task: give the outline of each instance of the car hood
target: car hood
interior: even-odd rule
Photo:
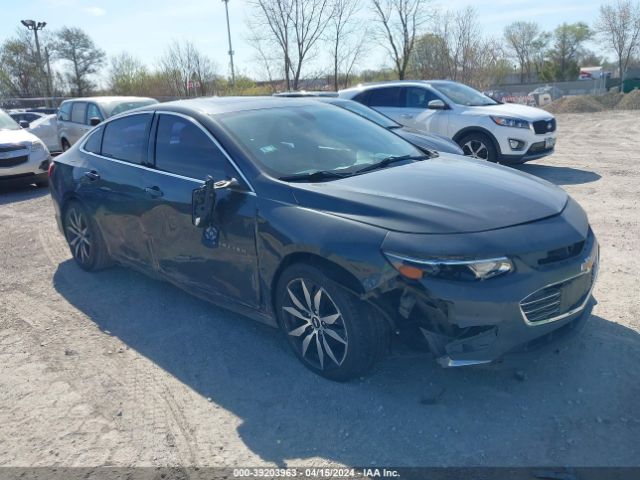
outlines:
[[[530,222],[559,214],[565,206],[568,196],[562,189],[536,177],[501,166],[442,153],[439,158],[390,167],[347,178],[320,183],[292,183],[293,193],[300,206],[398,232],[443,234],[476,232],[497,229]]]
[[[463,155],[462,149],[454,142],[450,139],[441,135],[431,133],[427,133],[407,127],[395,129],[392,131],[418,147],[431,149],[440,152],[454,154]]]
[[[37,138],[26,130],[21,128],[17,130],[0,129],[0,145],[5,144],[15,144],[20,143],[29,144],[35,140],[37,140]]]
[[[478,107],[466,107],[468,113],[484,115],[498,115],[515,117],[530,121],[543,120],[554,118],[552,114],[544,110],[537,108],[524,105],[509,103],[504,103],[502,104]]]

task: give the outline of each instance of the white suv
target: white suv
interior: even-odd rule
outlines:
[[[521,163],[540,158],[553,153],[556,141],[556,120],[551,114],[541,109],[515,104],[500,103],[466,85],[450,81],[398,81],[363,85],[338,92],[341,97],[357,101],[377,110],[402,124],[413,128],[444,135],[456,141],[467,156],[503,163]]]
[[[47,148],[41,140],[23,128],[8,115],[0,109],[0,184],[4,181],[20,181],[33,182],[44,187],[48,182],[48,169],[51,157]]]

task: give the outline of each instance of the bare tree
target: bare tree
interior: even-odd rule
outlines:
[[[375,17],[376,33],[378,40],[391,56],[396,71],[400,80],[405,78],[410,57],[421,29],[429,18],[427,11],[428,0],[371,0]]]
[[[520,68],[521,83],[524,83],[526,75],[527,80],[531,80],[531,73],[534,62],[534,47],[539,39],[541,34],[539,26],[533,22],[517,21],[505,27],[504,36],[506,41],[514,56],[518,61]]]
[[[149,72],[143,63],[139,60],[126,52],[123,52],[111,59],[111,65],[108,78],[108,88],[113,94],[120,95],[137,95],[135,96],[149,95]]]
[[[93,41],[86,32],[79,28],[75,28],[63,27],[56,35],[56,40],[54,44],[54,50],[55,56],[59,59],[67,61],[71,64],[71,71],[66,74],[66,78],[70,85],[74,95],[83,96],[89,93],[95,86],[90,77],[98,72],[99,69],[104,63],[106,56],[104,51],[96,47]]]
[[[640,48],[640,3],[629,0],[618,0],[614,4],[604,5],[600,7],[600,13],[595,25],[595,28],[601,36],[605,45],[616,53],[620,77],[623,79],[630,62],[633,56]]]
[[[216,74],[216,66],[211,60],[197,49],[194,44],[188,41],[182,42],[174,41],[166,50],[159,63],[159,69],[172,95],[183,97],[202,96],[210,95],[215,93],[218,78]]]
[[[359,0],[334,0],[333,11],[330,21],[328,40],[331,47],[333,82],[334,90],[339,90],[341,76],[343,85],[347,86],[353,69],[361,58],[364,48],[364,41],[367,36],[367,29],[361,22],[357,21],[357,15],[360,9]]]
[[[25,30],[17,31],[17,36],[4,41],[0,48],[0,96],[19,97],[40,96],[44,90],[44,80],[42,76],[42,71],[38,66],[31,35]]]
[[[265,32],[262,38],[280,51],[282,56],[286,88],[297,90],[303,68],[312,56],[327,27],[328,21],[333,15],[332,4],[331,0],[249,0],[249,4],[254,8],[253,16],[249,22],[250,28],[254,33]]]

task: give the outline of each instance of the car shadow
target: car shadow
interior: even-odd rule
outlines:
[[[244,444],[262,459],[283,466],[297,464],[295,460],[317,458],[353,466],[388,465],[494,465],[587,464],[592,465],[631,464],[636,458],[637,425],[620,430],[618,416],[640,418],[639,388],[640,336],[633,330],[594,315],[582,334],[553,351],[530,360],[526,365],[442,370],[427,354],[394,355],[384,361],[366,378],[342,384],[327,381],[306,370],[294,357],[278,331],[195,298],[174,287],[118,266],[92,275],[81,270],[70,259],[59,265],[53,279],[55,289],[89,319],[211,402],[211,409],[223,407],[241,420],[236,432]]]
[[[48,187],[39,187],[34,184],[30,184],[11,182],[6,182],[0,185],[0,205],[23,201],[37,198],[48,195],[49,191]]]
[[[512,165],[512,167],[523,172],[537,176],[557,185],[576,185],[594,182],[600,179],[602,176],[592,171],[581,170],[575,168],[533,164],[524,164],[520,165]]]

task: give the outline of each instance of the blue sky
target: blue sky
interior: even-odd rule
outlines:
[[[13,35],[20,26],[20,20],[26,18],[48,22],[46,30],[54,30],[64,25],[82,27],[91,35],[96,43],[110,55],[126,50],[151,66],[160,55],[168,43],[175,39],[189,39],[216,62],[221,73],[228,72],[226,27],[223,2],[219,0],[38,0],[21,1],[1,0],[0,42]],[[505,25],[517,20],[537,21],[545,29],[551,29],[563,22],[585,21],[591,24],[598,14],[600,1],[581,0],[497,0],[483,1],[461,0],[435,0],[433,5],[442,9],[458,9],[473,5],[479,13],[482,29],[486,34],[500,35]],[[247,33],[246,20],[250,12],[244,0],[230,0],[229,7],[237,70],[249,74],[260,74],[255,67],[254,51],[246,39]],[[384,54],[378,50],[368,56],[368,63],[362,66],[374,68],[384,65]],[[366,5],[368,0],[360,0]]]

